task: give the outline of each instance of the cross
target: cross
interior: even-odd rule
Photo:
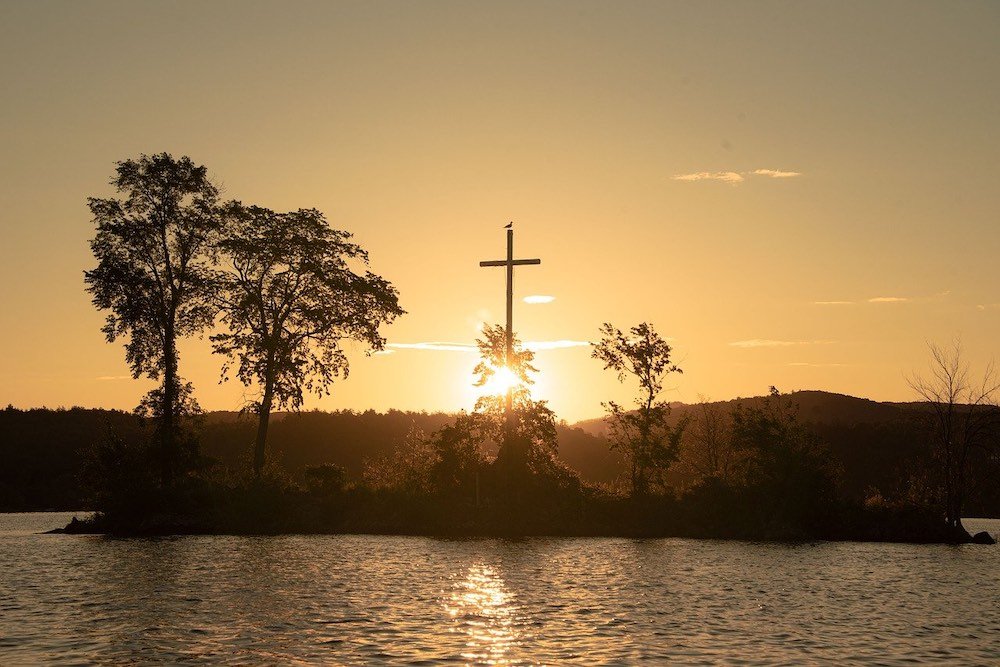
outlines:
[[[506,230],[507,246],[507,255],[506,260],[480,261],[480,267],[491,267],[506,266],[506,360],[509,368],[513,354],[513,329],[512,324],[513,302],[513,270],[515,266],[530,265],[537,265],[541,264],[541,259],[513,259],[513,230],[509,224]],[[506,413],[508,424],[512,410],[512,402],[513,388],[508,388],[506,399]]]

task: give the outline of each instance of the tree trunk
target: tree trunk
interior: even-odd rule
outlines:
[[[518,415],[513,407],[512,392],[508,391],[508,409],[505,409],[501,444],[496,459],[497,465],[508,493],[512,498],[519,495],[521,489],[526,483],[529,477],[528,456],[529,442],[527,437],[523,434],[518,432]]]
[[[176,461],[175,414],[175,409],[177,390],[177,379],[176,375],[177,365],[176,344],[173,323],[168,323],[165,332],[164,359],[164,372],[162,394],[160,436],[161,482],[166,486],[173,482]]]
[[[265,461],[266,447],[266,442],[269,420],[269,416],[272,408],[274,384],[273,375],[269,374],[265,381],[265,386],[264,391],[259,409],[258,427],[254,450],[254,472],[256,477],[260,478]]]
[[[964,497],[964,478],[963,469],[964,465],[960,462],[957,466],[956,475],[956,480],[952,492],[953,496],[952,505],[953,526],[959,529],[963,529],[962,518],[962,509]]]
[[[650,412],[654,396],[652,392],[648,393],[645,405],[639,408],[642,418],[640,425],[638,443],[633,445],[632,468],[632,494],[635,498],[648,495],[647,471],[650,459],[650,430]]]
[[[631,493],[632,497],[639,497],[645,495],[645,491],[639,465],[634,454],[633,455],[631,466],[630,476],[631,478]]]

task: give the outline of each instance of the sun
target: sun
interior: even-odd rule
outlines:
[[[487,396],[502,396],[506,394],[509,389],[515,389],[524,387],[525,385],[517,375],[505,366],[493,369],[495,370],[486,383],[480,386],[472,385],[472,391],[476,398]]]

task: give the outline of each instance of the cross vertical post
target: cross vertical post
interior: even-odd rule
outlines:
[[[506,339],[505,362],[509,370],[513,356],[513,328],[512,324],[513,308],[513,229],[506,229],[507,248],[506,267]],[[508,426],[513,405],[513,387],[508,387],[506,395],[506,415]]]

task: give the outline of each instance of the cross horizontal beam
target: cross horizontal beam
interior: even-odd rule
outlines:
[[[525,265],[539,265],[542,261],[539,259],[522,259],[520,260],[505,260],[483,261],[479,263],[480,267],[486,267],[507,266],[508,263],[514,266]]]

